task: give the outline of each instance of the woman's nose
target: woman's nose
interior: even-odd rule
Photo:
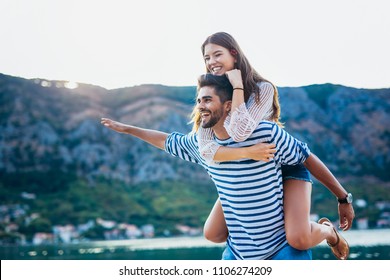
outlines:
[[[208,61],[208,65],[213,66],[211,65],[215,64],[216,60],[215,61],[214,57],[210,57]]]

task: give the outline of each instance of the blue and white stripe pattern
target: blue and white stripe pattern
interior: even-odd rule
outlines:
[[[207,165],[199,153],[196,134],[187,134],[173,133],[168,136],[164,149],[173,156],[202,165],[207,171],[216,185],[224,213],[229,232],[228,245],[237,259],[268,259],[276,253],[287,243],[284,228],[283,199],[283,190],[281,165],[294,165],[304,162],[310,153],[306,144],[295,139],[273,122],[262,121],[254,132],[246,141],[237,143],[229,139],[223,141],[216,139],[221,146],[238,147],[250,146],[260,142],[269,143],[275,143],[277,151],[273,160],[269,162],[256,161],[248,159],[237,161],[214,163]]]

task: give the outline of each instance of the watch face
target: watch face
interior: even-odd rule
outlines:
[[[349,192],[346,198],[348,203],[352,203],[353,199],[351,192],[350,194]]]

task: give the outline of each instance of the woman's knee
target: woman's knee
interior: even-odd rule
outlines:
[[[205,225],[203,232],[204,237],[208,240],[215,243],[222,243],[226,241],[227,239],[227,232],[217,231],[214,230],[206,226]]]
[[[286,237],[289,244],[289,245],[298,250],[306,250],[312,247],[311,246],[310,234],[306,234],[305,232],[298,232],[292,233],[286,232]]]
[[[205,238],[210,241],[216,243],[221,243],[226,241],[227,240],[228,232],[221,204],[219,200],[217,200],[210,214],[205,223],[203,233]]]

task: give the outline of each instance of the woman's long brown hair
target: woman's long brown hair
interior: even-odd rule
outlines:
[[[201,50],[204,57],[205,46],[208,44],[215,44],[223,47],[227,49],[235,56],[236,60],[236,69],[240,70],[242,75],[244,90],[244,98],[246,103],[251,95],[251,94],[255,93],[255,101],[259,103],[259,96],[261,93],[259,88],[258,83],[263,82],[268,82],[272,84],[274,88],[273,111],[272,120],[278,124],[279,126],[284,127],[280,121],[280,106],[279,102],[278,93],[276,86],[261,76],[251,65],[238,44],[234,38],[229,34],[225,32],[219,32],[213,34],[208,37],[202,45]],[[195,133],[198,129],[200,124],[200,116],[195,106],[191,115],[193,126],[193,130]],[[209,69],[206,68],[207,73],[210,73]]]

